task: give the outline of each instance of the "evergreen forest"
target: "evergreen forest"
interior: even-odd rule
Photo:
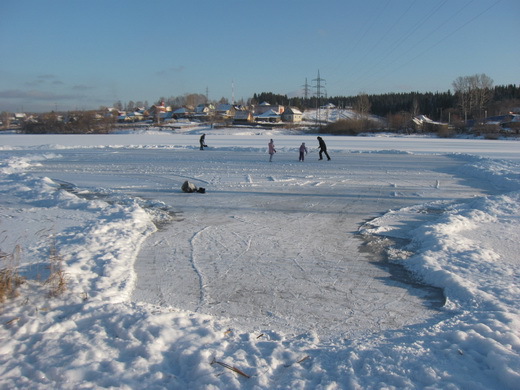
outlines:
[[[481,119],[485,117],[504,115],[520,107],[520,86],[512,85],[496,86],[489,89],[489,97],[485,103],[485,107],[481,107],[477,110],[469,111],[465,113],[462,104],[462,92],[453,93],[449,90],[445,92],[424,92],[390,93],[375,95],[367,95],[369,103],[368,113],[379,116],[384,117],[402,113],[408,113],[412,115],[425,115],[436,121],[446,122],[461,119]],[[352,108],[356,110],[361,95],[347,97],[343,96],[327,97],[311,97],[307,98],[297,97],[290,98],[285,95],[280,95],[269,92],[254,93],[251,103],[258,104],[264,101],[273,104],[297,107],[302,110],[316,108],[330,102],[340,108]]]

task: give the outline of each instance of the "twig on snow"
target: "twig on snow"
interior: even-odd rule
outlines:
[[[300,364],[309,359],[311,358],[309,357],[311,356],[307,355],[297,361],[293,363],[287,364],[286,364],[283,366],[287,368],[290,367],[294,364]]]
[[[310,359],[310,357],[311,356],[307,355],[306,356],[296,362],[297,363],[301,363],[308,359]]]
[[[6,326],[10,326],[19,321],[20,319],[20,317],[16,317],[6,322],[5,323]]]
[[[247,378],[250,378],[250,376],[239,369],[226,363],[218,361],[214,358],[212,362],[209,364],[218,364],[236,373]]]

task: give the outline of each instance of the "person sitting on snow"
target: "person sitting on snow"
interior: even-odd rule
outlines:
[[[188,193],[192,193],[196,192],[201,193],[205,193],[205,188],[201,187],[199,188],[198,189],[196,185],[186,180],[182,185],[181,188],[183,192]]]

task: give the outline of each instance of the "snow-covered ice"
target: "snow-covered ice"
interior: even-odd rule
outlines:
[[[317,161],[316,136],[279,130],[192,128],[173,131],[139,131],[103,136],[30,136],[0,133],[0,249],[19,262],[19,272],[28,279],[17,298],[2,303],[0,314],[0,388],[203,388],[208,389],[259,388],[436,388],[485,389],[518,388],[520,381],[519,251],[520,159],[519,142],[421,137],[325,137],[332,161]],[[67,276],[67,291],[57,299],[47,297],[50,250],[57,249]],[[207,194],[185,194],[179,190],[185,179],[206,188]],[[297,148],[304,141],[311,150],[303,163],[298,162]],[[198,151],[199,133],[206,132],[209,150]],[[270,137],[278,149],[271,164],[266,150]]]

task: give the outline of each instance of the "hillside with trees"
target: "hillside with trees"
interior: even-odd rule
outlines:
[[[303,110],[317,108],[326,102],[342,108],[348,107],[355,108],[359,105],[359,98],[368,98],[371,114],[382,117],[403,112],[407,112],[414,116],[421,114],[427,116],[433,120],[447,122],[457,116],[468,120],[473,119],[479,119],[489,116],[504,115],[520,107],[520,86],[514,85],[497,86],[493,87],[489,84],[490,80],[484,75],[458,77],[453,83],[454,91],[438,92],[417,92],[374,94],[362,94],[355,96],[337,96],[318,99],[314,97],[304,98],[299,97],[289,98],[285,95],[279,95],[268,92],[254,93],[251,103],[256,104],[266,101],[272,104],[291,105]]]
[[[302,110],[314,109],[330,103],[339,108],[350,108],[358,114],[356,118],[343,119],[327,124],[321,131],[334,134],[357,134],[367,131],[410,131],[415,127],[413,119],[420,115],[440,124],[435,128],[431,127],[432,131],[442,132],[444,136],[449,136],[455,132],[462,132],[471,127],[476,133],[497,134],[502,130],[499,125],[489,123],[494,117],[498,121],[512,112],[520,114],[520,85],[493,86],[493,80],[485,74],[476,75],[459,77],[452,83],[453,91],[439,92],[417,92],[374,94],[370,95],[362,93],[356,96],[338,96],[319,99],[315,97],[305,98],[289,98],[285,95],[278,95],[268,92],[264,92],[254,95],[251,101],[255,104],[266,101],[271,103],[296,106]],[[370,120],[370,115],[386,119],[384,129],[379,121]],[[518,134],[518,123],[512,123],[513,130]]]
[[[265,102],[274,105],[297,108],[303,111],[314,110],[325,105],[348,110],[353,113],[348,119],[341,118],[334,123],[326,123],[322,120],[316,120],[316,124],[320,123],[321,131],[338,134],[357,134],[368,131],[414,131],[414,118],[422,116],[444,128],[450,127],[450,131],[446,131],[447,136],[454,132],[463,132],[469,129],[482,133],[497,133],[501,131],[496,125],[490,125],[491,118],[504,117],[511,113],[520,114],[520,86],[512,84],[508,85],[493,86],[493,80],[485,74],[474,75],[457,77],[452,83],[453,91],[437,92],[416,92],[373,94],[361,93],[355,96],[311,97],[295,97],[267,92],[256,93],[246,102],[239,102],[236,109],[253,111],[253,107]],[[154,105],[149,106],[147,101],[115,102],[112,108],[104,107],[97,111],[81,111],[62,113],[54,112],[30,116],[19,125],[20,130],[27,133],[108,133],[113,129],[118,117],[126,112],[141,113],[132,118],[149,118],[154,107],[173,109],[188,107],[204,106],[213,107],[218,103],[227,104],[227,99],[222,98],[217,102],[210,102],[205,95],[192,93],[174,97],[160,97]],[[12,122],[21,122],[8,113],[3,112],[0,118],[3,128],[8,128]],[[515,118],[512,128],[514,133],[518,134],[518,122]],[[439,128],[430,129],[424,131],[440,132]],[[206,117],[215,119],[211,114]]]

